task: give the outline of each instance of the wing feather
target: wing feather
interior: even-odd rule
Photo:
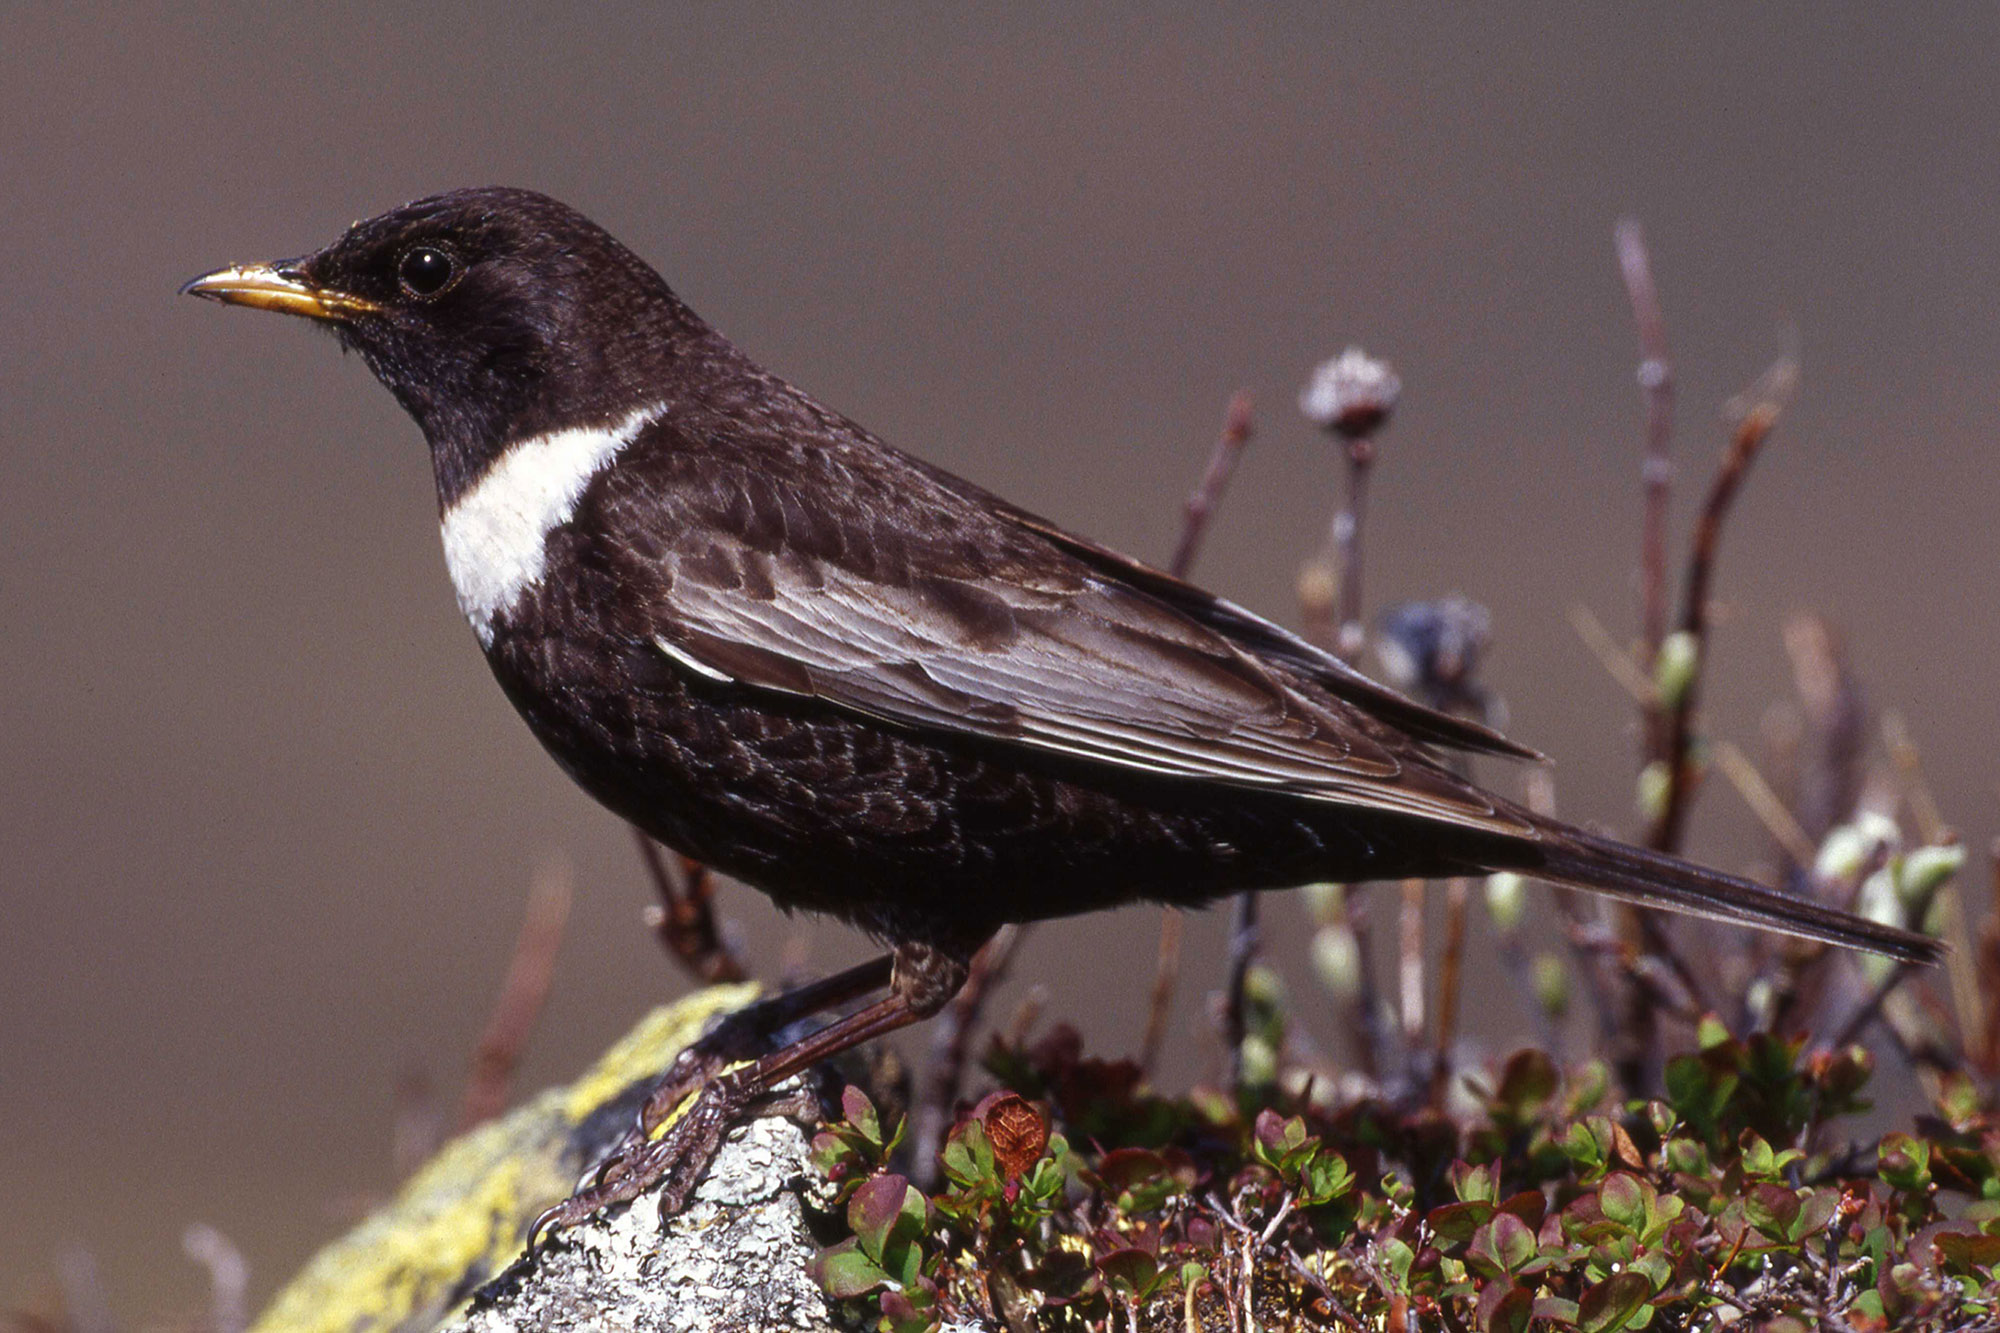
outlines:
[[[1166,777],[1215,781],[1521,835],[1526,827],[1355,706],[1258,659],[1222,635],[1144,594],[1080,567],[1064,580],[948,579],[889,582],[834,565],[789,559],[757,561],[753,581],[704,579],[718,563],[711,557],[672,570],[671,617],[655,629],[663,652],[741,685],[811,698],[905,727],[953,732]],[[739,567],[754,553],[736,552]]]

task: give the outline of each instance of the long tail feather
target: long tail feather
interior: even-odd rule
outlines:
[[[1935,964],[1943,958],[1944,946],[1939,940],[1886,925],[1655,852],[1630,846],[1549,820],[1541,825],[1546,860],[1535,873],[1553,880],[1637,904],[1770,930],[1879,954],[1905,962]]]

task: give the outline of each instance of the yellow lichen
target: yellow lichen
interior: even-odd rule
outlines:
[[[529,1221],[568,1195],[584,1158],[606,1146],[578,1144],[576,1131],[591,1115],[641,1081],[657,1077],[713,1017],[754,1000],[755,986],[716,986],[650,1013],[571,1086],[550,1091],[451,1142],[409,1180],[396,1199],[317,1255],[260,1316],[250,1333],[368,1333],[433,1327],[478,1285],[518,1256]]]

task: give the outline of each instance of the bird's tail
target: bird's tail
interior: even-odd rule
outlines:
[[[1533,874],[1632,903],[1783,933],[1879,954],[1904,962],[1934,964],[1942,959],[1945,947],[1939,940],[1872,921],[1811,900],[1782,893],[1747,880],[1706,869],[1671,856],[1626,845],[1556,821],[1538,821],[1544,860]]]

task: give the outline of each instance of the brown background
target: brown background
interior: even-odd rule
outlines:
[[[1838,616],[1877,698],[1906,712],[1951,819],[1982,844],[1996,822],[1993,435],[2000,255],[1995,223],[2000,10],[1683,7],[1672,20],[1549,7],[1454,22],[1383,12],[924,11],[608,8],[103,11],[17,5],[0,12],[0,624],[0,1306],[34,1298],[64,1244],[97,1250],[122,1313],[192,1304],[200,1284],[177,1250],[183,1223],[211,1221],[246,1246],[263,1294],[330,1230],[338,1200],[385,1186],[395,1077],[414,1064],[452,1086],[505,958],[530,868],[557,849],[574,858],[583,887],[530,1078],[568,1073],[647,1004],[683,988],[634,923],[645,893],[623,830],[569,787],[509,713],[450,604],[421,440],[361,366],[303,327],[175,299],[175,283],[218,262],[296,254],[396,201],[462,183],[531,184],[577,203],[658,264],[693,303],[767,363],[903,445],[1127,550],[1162,557],[1230,389],[1255,390],[1265,424],[1204,561],[1203,578],[1262,611],[1289,618],[1291,570],[1320,533],[1337,476],[1290,406],[1308,364],[1356,338],[1399,364],[1409,389],[1380,466],[1370,602],[1460,589],[1491,604],[1501,635],[1489,677],[1512,700],[1514,732],[1555,755],[1569,813],[1630,825],[1627,705],[1565,623],[1576,601],[1629,630],[1637,506],[1632,336],[1609,245],[1613,219],[1633,210],[1651,229],[1683,382],[1683,502],[1719,446],[1718,407],[1800,329],[1805,385],[1727,536],[1711,723],[1745,741],[1785,679],[1777,626],[1800,605]],[[1136,911],[1044,930],[1021,965],[1106,1050],[1135,1041],[1154,916]],[[783,921],[740,890],[726,904],[767,970],[800,931],[818,967],[859,953],[844,931]],[[1198,1020],[1221,932],[1213,915],[1194,934],[1173,1075],[1198,1075],[1210,1054]],[[1734,796],[1714,791],[1700,810],[1698,849],[1737,865],[1757,848]],[[1487,1042],[1502,1050],[1526,1030],[1516,998],[1488,976],[1471,1007]],[[1291,902],[1273,908],[1282,935],[1303,935]]]

